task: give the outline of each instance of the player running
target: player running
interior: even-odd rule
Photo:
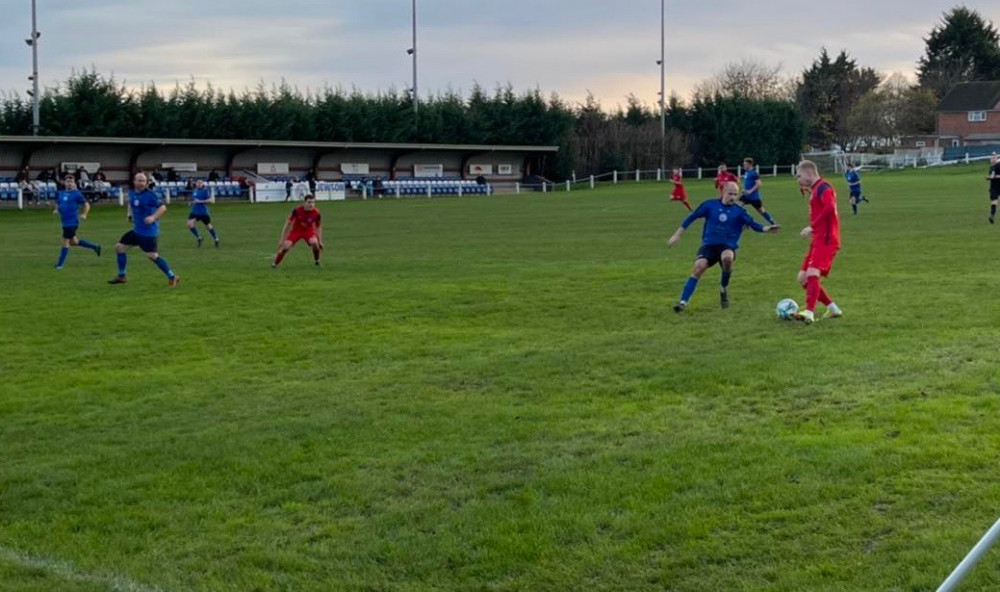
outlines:
[[[743,160],[744,176],[744,186],[743,195],[739,198],[742,203],[750,205],[756,209],[771,225],[775,225],[774,219],[764,208],[760,194],[761,181],[759,174],[756,169],[752,158],[748,157]]]
[[[301,240],[305,240],[312,249],[315,266],[320,267],[320,254],[324,247],[322,237],[321,214],[315,206],[316,200],[314,195],[310,194],[305,196],[303,204],[295,208],[287,219],[282,230],[278,246],[278,251],[272,264],[272,268],[277,267],[294,244]]]
[[[717,175],[715,179],[715,186],[719,192],[719,196],[722,197],[725,184],[731,182],[738,184],[739,180],[736,175],[729,171],[728,166],[724,162],[719,164],[717,171]]]
[[[117,276],[110,280],[109,284],[127,284],[126,268],[127,264],[127,251],[133,246],[138,246],[157,267],[167,276],[169,288],[180,284],[180,278],[173,272],[164,258],[160,257],[158,250],[159,219],[165,214],[167,207],[148,186],[148,179],[145,173],[139,172],[133,177],[133,188],[129,192],[128,212],[127,217],[133,221],[133,229],[122,236],[116,245],[118,272]]]
[[[100,258],[101,252],[100,244],[91,243],[87,240],[78,238],[76,234],[81,220],[86,219],[91,207],[90,204],[76,186],[75,177],[71,174],[67,174],[64,178],[64,189],[57,192],[57,206],[53,212],[60,215],[62,227],[62,245],[55,269],[59,270],[63,269],[71,245],[92,249]]]
[[[727,182],[723,188],[723,194],[721,198],[706,201],[685,218],[681,225],[668,240],[668,246],[672,247],[679,241],[684,231],[698,218],[704,218],[702,243],[697,253],[692,273],[686,282],[679,300],[673,307],[674,312],[682,312],[687,306],[703,273],[717,263],[721,263],[720,306],[725,309],[729,306],[728,288],[737,251],[740,237],[745,227],[749,227],[757,232],[780,232],[780,226],[776,225],[763,226],[756,222],[744,208],[737,203],[741,192],[736,182]]]
[[[843,316],[841,310],[821,285],[821,278],[829,275],[834,259],[840,247],[840,230],[835,191],[829,183],[820,177],[816,164],[808,160],[800,162],[797,168],[797,178],[800,186],[810,188],[810,225],[804,228],[800,233],[803,238],[811,238],[810,246],[797,277],[798,282],[802,285],[806,293],[805,307],[795,314],[795,318],[809,324],[815,321],[815,307],[818,300],[827,307],[824,318]]]
[[[208,205],[211,201],[210,189],[206,188],[204,180],[197,179],[195,188],[192,193],[191,204],[190,210],[187,222],[187,226],[190,232],[195,236],[198,248],[202,245],[203,239],[196,226],[196,222],[202,222],[212,237],[217,249],[220,243],[217,233],[211,221],[211,217],[208,209]]]
[[[859,168],[855,165],[849,164],[845,173],[845,178],[849,186],[849,200],[854,215],[858,214],[858,204],[863,201],[871,203],[862,193],[861,181]]]
[[[673,185],[673,189],[671,193],[671,201],[681,201],[688,211],[692,211],[683,182],[682,173],[682,169],[673,167],[670,181]]]

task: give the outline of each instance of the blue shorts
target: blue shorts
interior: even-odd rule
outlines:
[[[753,206],[754,207],[762,207],[762,201],[760,197],[755,197],[741,196],[739,200],[741,203]]]
[[[62,238],[67,239],[72,239],[77,235],[78,226],[67,226],[62,228]]]
[[[134,230],[126,233],[119,239],[119,243],[128,246],[139,246],[142,251],[146,253],[154,253],[158,252],[158,237],[154,236],[146,236],[138,235]]]
[[[701,259],[705,259],[708,263],[708,267],[710,267],[721,261],[722,253],[727,250],[733,251],[735,262],[736,249],[723,244],[702,244],[696,255],[696,260]]]
[[[859,189],[852,189],[851,188],[849,197],[852,198],[860,198],[861,194],[861,190]]]

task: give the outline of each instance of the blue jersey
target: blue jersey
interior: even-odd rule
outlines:
[[[207,204],[210,199],[210,193],[208,188],[194,189],[192,195],[192,204],[190,210],[190,215],[203,216],[208,216],[209,212]],[[203,201],[207,203],[196,203],[193,202]]]
[[[721,199],[711,199],[703,202],[691,213],[686,217],[681,226],[686,229],[698,218],[705,218],[702,239],[702,245],[723,245],[734,250],[738,249],[740,237],[745,227],[749,227],[760,233],[764,230],[763,226],[754,220],[746,210],[738,204],[725,205]]]
[[[82,193],[78,190],[59,190],[57,196],[58,208],[63,228],[79,226],[79,207],[87,202]]]
[[[752,168],[746,171],[744,175],[744,191],[750,190],[752,188],[756,185],[760,177],[756,169]],[[760,196],[759,189],[755,189],[754,191],[744,196],[746,199],[753,200],[760,200]]]
[[[147,189],[140,192],[133,190],[129,191],[130,204],[134,227],[134,231],[138,236],[153,237],[158,236],[158,220],[151,224],[146,224],[145,218],[154,214],[163,203],[152,190]]]
[[[850,170],[845,173],[845,179],[848,181],[850,193],[855,194],[860,194],[861,190],[860,179],[860,174],[855,170]]]

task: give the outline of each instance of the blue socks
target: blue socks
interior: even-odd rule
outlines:
[[[692,276],[687,279],[681,295],[680,300],[684,302],[689,302],[697,286],[698,280],[699,279]]]
[[[118,277],[126,277],[127,254],[123,253],[117,253],[118,273]],[[169,278],[173,278],[174,274],[165,260],[161,257],[158,257],[153,261],[160,270]]]
[[[196,239],[201,240],[201,236],[196,227],[192,227],[188,229],[194,236]]]
[[[97,245],[90,242],[84,239],[79,239],[79,246],[81,247],[90,249],[96,252],[97,250]]]
[[[732,272],[731,270],[723,270],[721,274],[721,286],[722,290],[726,290],[729,284]]]
[[[209,232],[212,237],[215,241],[218,241],[218,236],[216,231],[214,227],[209,229]]]
[[[762,212],[763,217],[772,225],[776,224],[773,218],[770,214],[769,212]]]
[[[69,247],[62,247],[59,256],[58,260],[56,264],[56,268],[62,268],[65,262],[69,252]]]
[[[168,278],[172,278],[174,275],[165,259],[161,257],[157,257],[154,262],[157,266]]]

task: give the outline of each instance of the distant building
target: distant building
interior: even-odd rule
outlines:
[[[1000,81],[960,83],[954,86],[943,99],[936,110],[936,145],[944,148],[968,146],[976,146],[1000,143]]]

